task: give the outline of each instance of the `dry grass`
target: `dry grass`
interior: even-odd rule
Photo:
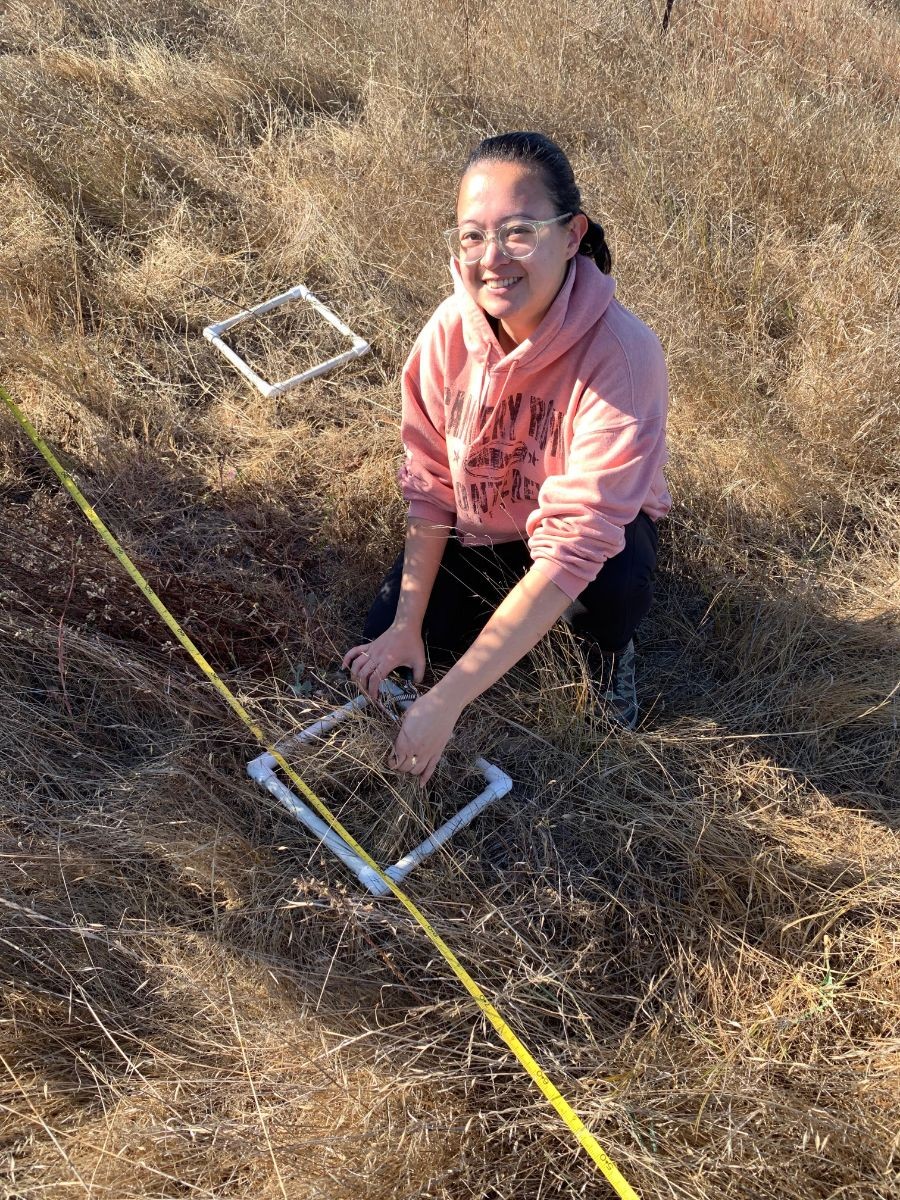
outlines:
[[[570,149],[589,209],[609,231],[620,294],[663,338],[672,376],[673,515],[666,525],[659,595],[642,648],[639,684],[649,720],[633,737],[610,729],[592,707],[581,663],[562,629],[466,713],[444,789],[418,797],[383,768],[388,731],[370,720],[308,764],[309,774],[386,854],[433,817],[477,748],[512,772],[516,787],[413,878],[412,890],[647,1200],[886,1200],[897,1195],[898,1002],[897,683],[898,419],[897,358],[900,30],[893,6],[854,0],[675,2],[668,36],[658,33],[663,3],[416,6],[391,0],[351,6],[150,0],[137,12],[112,0],[11,0],[0,14],[0,356],[2,375],[187,629],[276,737],[327,703],[293,696],[296,664],[321,677],[348,646],[404,524],[396,488],[398,372],[416,332],[448,285],[438,233],[450,220],[458,164],[476,137],[502,128],[541,127]],[[0,419],[0,732],[3,1018],[0,1027],[0,1190],[5,1198],[239,1197],[546,1200],[608,1192],[420,934],[392,902],[373,902],[243,775],[255,748],[157,624],[18,431]],[[374,345],[371,356],[275,401],[261,400],[201,340],[203,326],[302,279]],[[275,372],[333,351],[329,333],[286,313],[281,324],[249,330],[245,347]]]

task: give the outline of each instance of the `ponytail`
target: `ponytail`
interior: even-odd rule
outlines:
[[[606,242],[605,233],[601,225],[588,217],[588,228],[580,243],[578,253],[593,258],[599,269],[605,274],[611,274],[611,255]]]

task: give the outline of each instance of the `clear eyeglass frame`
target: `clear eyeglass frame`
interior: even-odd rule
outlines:
[[[475,226],[466,226],[466,232],[476,232],[484,236],[484,242],[477,256],[473,257],[469,256],[463,257],[459,239],[462,227],[458,226],[444,231],[443,235],[454,258],[467,265],[472,265],[481,260],[491,240],[496,240],[499,248],[505,257],[518,261],[529,257],[537,250],[542,229],[558,222],[572,218],[575,213],[566,213],[544,220],[534,220],[518,219],[505,222],[494,233]],[[520,228],[524,226],[530,228],[535,236],[535,245],[524,254],[510,254],[506,244],[507,231],[514,228]]]

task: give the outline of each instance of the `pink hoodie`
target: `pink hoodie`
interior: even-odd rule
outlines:
[[[468,295],[453,259],[454,294],[441,303],[420,333],[402,373],[402,436],[406,459],[397,476],[411,515],[455,527],[464,546],[527,539],[533,564],[573,600],[596,577],[604,562],[624,547],[624,528],[643,508],[654,520],[664,516],[672,504],[661,468],[667,460],[665,441],[668,381],[662,346],[654,332],[614,298],[616,283],[584,255],[573,257],[561,289],[532,337],[504,355],[482,308]]]

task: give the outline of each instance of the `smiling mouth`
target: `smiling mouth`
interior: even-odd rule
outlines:
[[[509,277],[511,278],[483,280],[483,284],[491,291],[506,291],[520,281],[523,277]]]

